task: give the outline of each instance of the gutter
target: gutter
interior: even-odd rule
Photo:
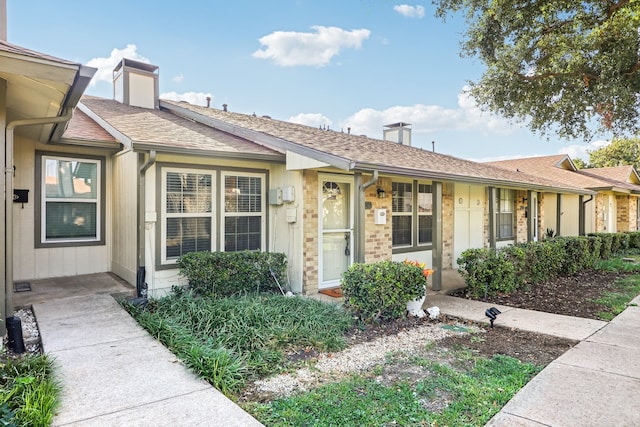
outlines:
[[[12,288],[13,284],[13,186],[14,164],[13,160],[14,146],[14,132],[17,127],[50,124],[56,124],[69,121],[73,114],[73,110],[66,107],[62,116],[15,120],[9,123],[6,127],[6,136],[5,159],[4,171],[5,175],[5,244],[5,282],[3,312],[0,320],[5,319],[9,314],[13,312],[13,292]],[[6,328],[4,321],[0,325],[0,331],[3,336]]]
[[[145,245],[146,223],[146,207],[145,203],[146,189],[146,172],[151,166],[155,164],[157,154],[156,150],[149,150],[149,156],[139,169],[138,179],[139,183],[138,206],[138,232],[137,241],[138,247],[137,274],[136,281],[137,297],[146,297],[146,285],[145,281],[146,271],[145,266],[146,256]]]
[[[594,195],[590,195],[590,199],[582,201],[581,211],[580,213],[582,217],[581,226],[582,226],[580,231],[579,229],[579,235],[583,236],[587,234],[585,229],[586,225],[585,222],[586,212],[585,208],[586,204],[590,202],[594,199]]]

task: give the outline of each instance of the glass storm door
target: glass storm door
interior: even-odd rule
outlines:
[[[320,214],[319,222],[321,238],[320,242],[319,289],[324,289],[339,286],[341,277],[353,260],[353,233],[352,182],[342,177],[324,177],[320,182],[319,210]]]

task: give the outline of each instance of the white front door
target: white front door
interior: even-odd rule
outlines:
[[[479,186],[455,183],[454,196],[454,230],[453,267],[458,268],[457,260],[463,251],[473,248],[482,248],[484,245],[484,220],[485,198],[485,187]]]
[[[349,177],[329,175],[321,175],[319,181],[319,225],[320,231],[319,266],[318,270],[319,280],[319,289],[325,289],[339,286],[342,275],[353,261],[353,180]]]

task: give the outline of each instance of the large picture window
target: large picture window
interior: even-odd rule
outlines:
[[[496,224],[496,239],[512,239],[514,236],[514,190],[497,189],[495,214],[496,218],[495,222]]]
[[[39,166],[40,180],[39,239],[37,246],[56,245],[99,244],[103,243],[102,228],[102,197],[103,163],[102,159],[82,158],[43,154],[37,156]]]
[[[173,264],[181,256],[189,252],[216,251],[265,250],[266,193],[266,175],[258,173],[173,168],[164,166],[161,173],[162,179],[162,199],[161,264]]]
[[[224,189],[224,251],[259,250],[264,249],[264,215],[265,209],[264,186],[264,175],[256,174],[239,174],[223,173]]]
[[[203,251],[212,251],[214,242],[214,176],[212,172],[207,171],[164,169],[162,179],[164,213],[162,229],[163,233],[162,262],[173,262],[182,255],[190,252]]]
[[[432,243],[433,213],[432,185],[415,182],[392,182],[392,244],[394,248],[407,248],[417,246],[428,245]]]

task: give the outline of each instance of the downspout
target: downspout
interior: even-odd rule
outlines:
[[[52,124],[69,121],[73,114],[73,110],[66,107],[62,116],[27,119],[15,120],[9,123],[6,128],[5,166],[4,164],[5,174],[5,231],[5,285],[4,294],[5,300],[1,319],[4,320],[9,314],[13,312],[13,241],[13,186],[14,164],[13,160],[14,142],[14,132],[17,127],[37,125]],[[0,331],[3,336],[6,330],[5,322],[0,322]]]
[[[146,195],[146,187],[145,183],[146,179],[146,171],[156,162],[156,150],[150,150],[148,159],[140,166],[138,175],[139,183],[138,208],[138,264],[136,280],[137,297],[146,297],[146,289],[145,278],[146,274],[145,265],[146,254],[145,247],[145,237],[146,229],[145,225],[146,221],[145,215],[146,211],[145,199]]]
[[[590,202],[594,199],[594,195],[590,195],[590,198],[586,200],[582,201],[581,212],[581,217],[582,221],[580,222],[580,226],[579,235],[583,235],[582,236],[586,235],[586,204]]]
[[[366,241],[365,230],[365,190],[377,182],[379,174],[378,170],[372,170],[372,178],[367,182],[360,184],[357,182],[362,180],[361,174],[357,174],[355,177],[358,190],[357,197],[355,228],[356,237],[355,242],[356,245],[355,250],[355,261],[359,263],[365,263],[365,245]]]

